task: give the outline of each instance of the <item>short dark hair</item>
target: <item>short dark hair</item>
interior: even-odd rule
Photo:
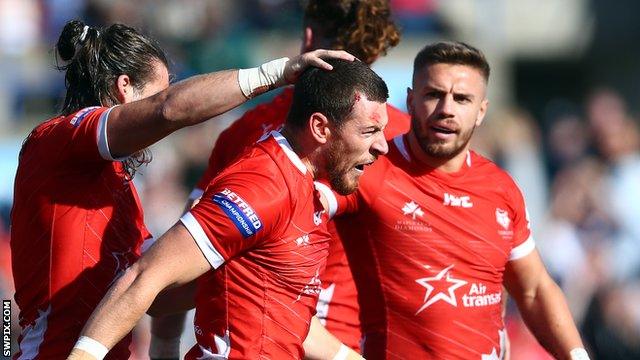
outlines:
[[[313,67],[306,70],[300,77],[296,83],[291,107],[287,119],[287,125],[299,129],[305,126],[309,118],[314,113],[319,112],[327,116],[339,128],[352,112],[356,99],[356,92],[363,94],[368,100],[383,103],[388,99],[388,89],[384,81],[364,63],[357,61],[348,61],[336,59],[326,61],[332,65],[333,69],[329,71]]]
[[[439,42],[425,46],[415,57],[413,72],[414,76],[427,65],[442,64],[453,64],[469,66],[480,71],[486,82],[488,82],[490,73],[490,67],[483,53],[474,47],[462,42]]]
[[[316,37],[320,37],[322,46],[347,51],[366,63],[371,64],[380,56],[386,54],[387,50],[397,45],[400,40],[400,31],[394,22],[388,0],[309,0],[304,12],[304,25],[312,28]]]
[[[115,80],[121,75],[128,75],[134,89],[140,89],[155,76],[154,67],[154,61],[159,61],[168,67],[168,62],[165,53],[155,41],[143,35],[131,27],[121,24],[114,24],[102,29],[87,26],[84,22],[77,20],[72,20],[65,25],[56,44],[57,56],[66,63],[57,66],[59,70],[65,71],[65,79],[66,93],[61,113],[66,116],[87,106],[110,106],[118,104],[117,95],[114,88]]]

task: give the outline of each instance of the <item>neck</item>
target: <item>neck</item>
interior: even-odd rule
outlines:
[[[446,173],[453,173],[459,171],[465,163],[469,147],[469,143],[456,155],[450,158],[441,158],[432,156],[428,154],[422,149],[414,132],[410,131],[408,135],[408,140],[410,151],[415,158],[420,162],[430,167]]]
[[[292,130],[285,126],[280,132],[282,136],[284,136],[288,142],[292,149],[298,156],[307,169],[311,174],[313,178],[317,178],[317,168],[312,160],[315,158],[316,149],[309,146],[305,145],[304,135],[299,132],[300,131]]]

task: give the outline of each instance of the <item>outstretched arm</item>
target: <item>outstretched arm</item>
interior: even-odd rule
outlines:
[[[525,257],[508,262],[505,273],[504,282],[510,294],[516,302],[524,321],[543,347],[556,358],[569,360],[588,359],[577,329],[573,320],[562,291],[549,275],[536,249]]]
[[[159,239],[157,243],[123,274],[110,289],[96,309],[83,329],[81,336],[88,338],[89,344],[98,345],[99,349],[110,349],[131,330],[149,307],[158,293],[167,287],[179,286],[185,284],[212,268],[183,224],[178,223]],[[75,347],[68,359],[96,359],[91,353]]]
[[[328,70],[332,67],[321,59],[336,58],[355,60],[353,56],[343,51],[323,50],[316,50],[298,56],[287,61],[283,59],[271,61],[258,68],[242,70],[226,70],[192,77],[173,85],[153,96],[116,107],[109,114],[106,128],[109,149],[113,158],[127,156],[147,147],[178,129],[203,122],[227,111],[243,103],[250,97],[256,96],[273,88],[294,82],[306,67],[314,66]]]

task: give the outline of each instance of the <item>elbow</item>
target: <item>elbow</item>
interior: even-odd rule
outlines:
[[[178,129],[187,125],[186,122],[186,113],[176,102],[171,100],[171,98],[166,98],[163,102],[160,108],[159,116],[165,124],[168,124],[170,128]]]
[[[197,124],[192,115],[194,109],[192,107],[189,103],[182,100],[177,99],[177,97],[169,94],[162,101],[158,115],[168,126],[174,130],[177,130],[186,126]]]

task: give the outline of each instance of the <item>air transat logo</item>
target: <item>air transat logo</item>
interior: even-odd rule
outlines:
[[[412,200],[411,202],[405,203],[404,207],[402,209],[404,215],[410,215],[414,221],[415,219],[416,221],[416,217],[423,217],[424,213],[420,206]]]
[[[434,276],[417,279],[415,281],[426,289],[423,304],[414,315],[417,315],[424,310],[433,304],[441,300],[449,304],[454,307],[458,307],[459,303],[458,300],[461,300],[460,306],[468,308],[475,307],[496,306],[501,302],[502,296],[502,292],[501,288],[495,286],[491,286],[479,281],[469,283],[468,281],[455,278],[452,274],[453,264],[440,271]],[[460,289],[461,293],[457,295],[456,291],[467,284],[471,284],[465,289]],[[431,267],[427,265],[422,265],[430,272],[434,272]]]
[[[450,271],[455,265],[450,265],[442,270],[436,275],[432,277],[427,277],[415,280],[416,282],[427,289],[424,298],[424,303],[414,315],[418,314],[434,303],[441,300],[447,302],[453,306],[457,306],[457,299],[455,295],[455,290],[467,284],[467,281],[456,279],[451,276]],[[428,271],[432,268],[427,265],[423,265]]]

